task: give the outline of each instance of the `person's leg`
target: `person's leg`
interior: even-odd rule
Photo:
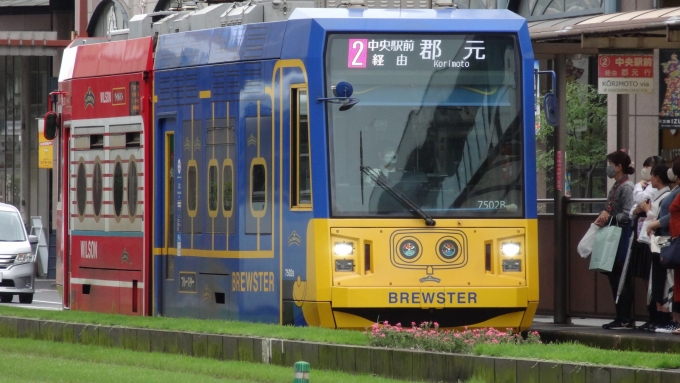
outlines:
[[[617,315],[622,322],[627,323],[631,323],[633,328],[635,324],[632,318],[632,306],[634,297],[633,284],[633,280],[632,275],[629,268],[626,274],[621,277],[625,282],[622,288],[620,296],[618,297],[617,310]],[[616,301],[616,295],[615,297],[615,303]],[[618,284],[617,289],[618,291]]]
[[[631,328],[630,318],[630,314],[625,315],[624,305],[615,304],[616,310],[616,318],[612,322],[601,326],[605,329],[618,329]],[[622,265],[615,262],[611,272],[606,274],[608,278],[612,292],[613,300],[615,303],[622,271]],[[626,300],[627,296],[622,299]]]

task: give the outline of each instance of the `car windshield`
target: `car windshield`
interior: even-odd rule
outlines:
[[[407,34],[366,34],[356,35],[336,34],[330,36],[325,56],[327,97],[342,97],[334,102],[327,102],[331,165],[331,208],[334,216],[365,216],[411,217],[417,213],[396,194],[401,194],[431,217],[521,217],[523,213],[521,68],[516,36],[507,34],[443,35]],[[347,87],[346,82],[354,89],[350,100],[343,99]]]
[[[22,221],[20,217],[16,212],[6,211],[0,211],[0,242],[17,242],[26,240],[25,233],[25,229]]]

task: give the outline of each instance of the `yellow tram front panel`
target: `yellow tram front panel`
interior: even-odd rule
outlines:
[[[524,329],[530,325],[538,303],[537,220],[510,219],[488,220],[438,219],[435,227],[428,227],[419,219],[367,220],[326,220],[318,219],[311,222],[308,229],[307,281],[305,281],[305,301],[332,311],[336,327],[367,327],[380,318],[367,319],[368,316],[400,309],[405,316],[426,315],[406,309],[438,310],[447,309],[472,309],[451,311],[451,315],[469,315],[470,311],[482,316],[470,317],[470,326]],[[432,317],[439,317],[445,311],[433,311]],[[303,307],[306,319],[312,305],[307,304],[307,310]],[[313,314],[329,317],[329,312]],[[507,256],[508,249],[518,251]],[[331,302],[328,307],[320,302]]]

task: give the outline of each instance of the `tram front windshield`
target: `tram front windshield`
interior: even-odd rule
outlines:
[[[327,101],[330,144],[331,205],[333,217],[414,217],[414,205],[431,217],[523,217],[523,148],[521,98],[521,68],[516,36],[504,34],[444,35],[418,34],[336,34],[330,36],[325,56],[327,97],[346,95],[343,82],[351,85],[353,93],[349,102],[359,101],[352,106]]]

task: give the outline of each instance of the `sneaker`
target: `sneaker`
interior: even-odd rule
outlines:
[[[664,327],[657,328],[656,331],[658,333],[671,333],[676,330],[680,329],[680,323],[673,321],[671,321]]]
[[[646,321],[643,325],[639,326],[636,327],[636,330],[641,331],[648,331],[649,327],[652,326],[653,326],[653,322],[649,321],[647,323]]]
[[[607,324],[602,325],[603,330],[604,329],[619,330],[626,329],[634,329],[635,327],[633,322],[624,322],[617,320],[615,320]]]

